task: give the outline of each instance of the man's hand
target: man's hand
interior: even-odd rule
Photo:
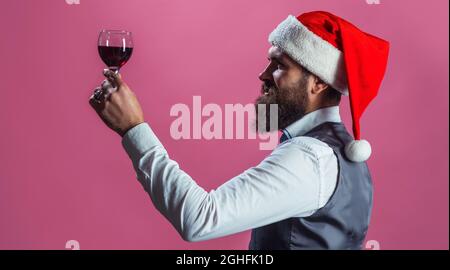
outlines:
[[[110,70],[105,70],[104,74],[107,79],[102,84],[101,91],[103,92],[97,100],[93,94],[89,100],[90,105],[92,106],[103,121],[107,126],[122,136],[131,128],[145,121],[142,110],[138,101],[135,95],[122,79],[119,73],[117,74]]]

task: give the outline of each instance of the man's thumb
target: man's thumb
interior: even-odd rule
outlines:
[[[122,85],[123,83],[122,79],[120,74],[108,69],[104,69],[103,73],[106,78],[116,86],[118,87]]]

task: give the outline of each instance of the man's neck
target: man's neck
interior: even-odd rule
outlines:
[[[283,134],[287,134],[288,138],[299,136],[303,136],[302,135],[316,126],[324,122],[341,122],[339,111],[339,106],[328,106],[326,107],[322,107],[308,113],[282,130]]]

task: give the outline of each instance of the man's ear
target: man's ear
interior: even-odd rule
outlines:
[[[313,82],[312,90],[311,90],[313,94],[318,94],[327,89],[328,89],[329,86],[319,78],[316,75],[315,77],[314,75]]]

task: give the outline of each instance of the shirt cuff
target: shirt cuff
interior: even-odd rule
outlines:
[[[146,152],[151,149],[155,147],[160,146],[164,149],[161,143],[148,124],[144,122],[144,123],[139,124],[127,131],[127,133],[123,136],[122,140],[122,144],[126,152],[127,152],[131,159],[139,158]]]

